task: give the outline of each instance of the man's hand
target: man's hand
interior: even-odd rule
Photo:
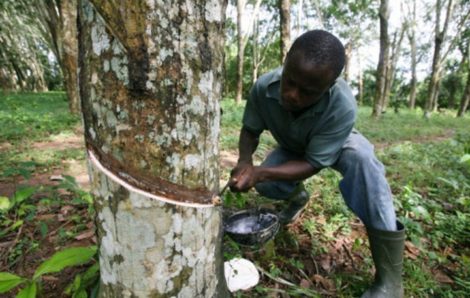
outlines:
[[[254,166],[250,163],[240,163],[231,171],[230,186],[231,191],[236,192],[246,192],[256,184],[259,180],[259,168]]]

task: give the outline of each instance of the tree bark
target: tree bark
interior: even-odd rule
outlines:
[[[69,109],[71,113],[76,114],[80,112],[80,106],[77,81],[78,45],[77,36],[77,0],[61,1],[56,0],[52,1],[47,0],[42,0],[39,7],[42,11],[42,20],[48,30],[48,39],[49,39],[60,66],[64,80],[64,85],[69,102]]]
[[[435,37],[434,52],[433,57],[431,79],[428,88],[428,96],[427,101],[425,106],[424,117],[428,119],[433,111],[437,110],[438,104],[437,99],[438,101],[439,90],[441,78],[441,52],[443,43],[447,33],[447,29],[449,24],[453,9],[453,0],[448,0],[447,5],[446,14],[442,31],[440,27],[441,25],[440,19],[442,4],[441,0],[437,0],[436,5],[436,14]]]
[[[462,96],[458,112],[457,113],[457,117],[463,117],[470,103],[470,68],[467,72],[467,80],[465,90],[463,95]]]
[[[411,54],[411,78],[410,85],[409,106],[410,109],[414,109],[416,104],[417,84],[417,56],[416,33],[416,24],[417,20],[416,13],[416,0],[413,0],[412,4],[411,13],[411,19],[410,23],[407,28],[408,37],[410,45],[411,51],[410,56]]]
[[[100,247],[99,252],[101,276],[100,297],[227,297],[221,250],[222,230],[221,209],[217,207],[218,177],[218,139],[220,116],[219,100],[222,92],[225,1],[210,0],[167,3],[140,1],[79,0],[79,84],[90,173],[97,214],[96,224]]]
[[[235,100],[238,105],[241,101],[243,96],[243,84],[244,62],[244,55],[245,49],[248,39],[248,33],[243,35],[242,29],[242,25],[244,17],[245,5],[246,4],[245,0],[237,0],[237,29],[238,33],[237,38],[238,49],[237,60],[237,73],[236,77],[237,81],[236,94]],[[255,19],[255,17],[258,13],[261,2],[261,0],[257,0],[254,9],[251,19],[247,22],[252,26]]]
[[[386,79],[384,93],[382,100],[383,100],[382,105],[381,103],[383,113],[387,109],[390,99],[390,95],[395,77],[396,66],[401,50],[401,46],[406,28],[406,24],[402,24],[402,29],[401,27],[400,33],[395,32],[394,37],[391,48],[391,57],[388,62],[388,65],[386,73]],[[399,36],[396,35],[399,34]]]
[[[281,63],[282,65],[284,61],[291,44],[290,35],[290,0],[279,0],[280,16],[280,20],[281,42],[281,55],[280,60],[281,58]]]
[[[243,86],[244,52],[245,47],[244,44],[244,36],[242,30],[243,18],[245,7],[245,0],[237,0],[237,42],[238,46],[237,61],[237,73],[236,78],[237,82],[236,93],[236,102],[237,104],[241,103],[242,98],[243,94]]]
[[[380,50],[376,76],[376,87],[374,101],[374,105],[372,115],[375,118],[379,118],[381,114],[382,110],[382,106],[384,95],[386,78],[387,68],[389,57],[389,49],[390,45],[388,33],[388,22],[390,13],[389,4],[388,0],[381,0],[380,3],[379,13],[380,25]]]
[[[462,53],[465,57],[466,63],[462,66],[466,66],[467,76],[467,80],[464,92],[462,96],[457,114],[457,117],[463,117],[465,113],[466,112],[470,102],[470,42],[467,42],[467,46],[463,53]]]
[[[359,105],[362,105],[363,101],[363,93],[364,95],[363,88],[363,79],[362,60],[360,56],[360,55],[358,55],[358,73],[359,71],[358,78],[358,90],[357,101]]]
[[[62,54],[60,59],[61,63],[60,64],[62,72],[63,73],[66,92],[69,100],[69,108],[71,112],[75,114],[80,112],[80,106],[77,81],[78,46],[77,35],[77,0],[70,0],[68,1],[60,1],[61,10],[61,24]]]
[[[344,70],[343,75],[344,73],[344,78],[348,83],[350,79],[350,68],[352,56],[353,45],[352,41],[349,41],[345,46],[345,61]]]

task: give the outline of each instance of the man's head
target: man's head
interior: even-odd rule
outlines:
[[[281,102],[283,107],[290,111],[300,111],[316,103],[321,97],[332,85],[340,74],[344,66],[345,60],[345,54],[343,45],[334,35],[322,30],[313,30],[305,33],[296,39],[289,51],[285,60],[281,82]]]

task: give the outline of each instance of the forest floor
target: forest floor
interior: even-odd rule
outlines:
[[[358,129],[372,140],[378,156],[386,166],[399,218],[408,228],[405,250],[404,276],[406,297],[463,297],[470,292],[470,166],[464,157],[470,153],[470,118],[456,119],[450,114],[443,113],[425,121],[418,113],[403,111],[399,114],[385,114],[378,123],[368,117],[370,110],[361,107],[358,124]],[[0,134],[0,196],[19,203],[6,211],[0,199],[0,272],[9,272],[29,279],[42,262],[66,247],[88,247],[96,244],[93,220],[94,213],[90,197],[82,130],[78,118],[67,114],[67,107],[62,93],[12,95],[0,97],[0,124],[3,128]],[[226,236],[224,243],[226,260],[236,257],[244,257],[254,262],[261,272],[261,283],[249,291],[235,293],[236,297],[357,297],[370,283],[373,276],[373,267],[364,226],[346,207],[337,188],[340,176],[332,170],[325,170],[305,183],[312,199],[300,218],[280,231],[274,239],[262,247],[241,247]],[[238,131],[243,108],[226,100],[221,104],[223,108],[220,161],[221,169],[229,169],[236,163]],[[74,293],[71,283],[91,265],[87,265],[65,268],[60,274],[49,274],[42,277],[40,290],[43,297],[66,297]],[[258,204],[276,209],[279,205],[259,197],[253,190],[245,194],[226,193],[224,197],[227,210],[245,209]],[[270,136],[262,138],[256,157],[258,163],[275,143]],[[228,180],[228,170],[221,173],[221,186]],[[5,297],[14,297],[15,289]]]

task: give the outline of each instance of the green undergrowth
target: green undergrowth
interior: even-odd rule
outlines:
[[[398,114],[390,111],[377,120],[370,119],[371,108],[360,107],[357,128],[377,146],[377,155],[384,164],[394,197],[398,216],[408,229],[404,265],[405,297],[466,297],[470,291],[470,178],[470,120],[468,116],[458,119],[450,112],[433,115],[431,119],[423,119],[421,111],[400,110]],[[224,238],[225,259],[241,256],[251,260],[263,271],[260,284],[249,291],[236,293],[234,297],[272,297],[278,294],[284,297],[359,297],[373,279],[372,262],[365,233],[361,224],[343,202],[338,186],[342,176],[332,170],[326,169],[306,181],[306,186],[311,195],[310,203],[299,221],[287,228],[281,229],[274,240],[262,247],[248,248],[239,246],[228,238]],[[79,189],[71,177],[67,178],[57,186],[18,185],[13,194],[0,200],[2,241],[12,243],[2,254],[4,270],[13,272],[22,265],[36,269],[40,262],[28,262],[29,258],[44,260],[52,255],[45,247],[66,247],[78,236],[90,230],[93,211],[89,194]],[[64,93],[27,94],[0,95],[0,166],[0,182],[21,178],[26,183],[36,175],[64,166],[64,161],[85,159],[83,149],[38,148],[32,142],[54,140],[59,134],[63,139],[73,132],[80,119],[69,115]],[[244,103],[237,105],[229,98],[221,102],[222,111],[220,141],[221,150],[236,153]],[[227,209],[235,210],[262,205],[271,208],[282,208],[282,203],[261,198],[253,191],[241,194],[225,193],[224,198]],[[80,292],[86,286],[78,281],[85,275],[85,267],[81,267],[64,282],[59,279],[55,284],[47,279],[40,282],[46,292],[56,293],[53,286]],[[264,133],[255,157],[257,164],[275,145],[273,138]],[[228,178],[230,168],[222,168],[221,177]],[[80,243],[91,244],[88,237]]]
[[[388,180],[394,195],[398,218],[406,225],[407,233],[404,266],[405,297],[465,297],[470,291],[470,136],[467,131],[470,126],[470,118],[455,118],[455,113],[436,114],[430,119],[423,119],[421,111],[402,110],[398,113],[385,113],[379,121],[370,118],[371,109],[360,107],[357,128],[375,144],[380,144],[377,154],[386,167]],[[248,248],[238,246],[226,237],[226,258],[241,256],[252,260],[267,272],[261,284],[247,293],[239,293],[238,297],[265,297],[270,294],[283,293],[292,297],[359,297],[372,281],[373,275],[371,269],[373,265],[365,232],[361,228],[361,224],[345,204],[338,189],[341,176],[331,169],[326,169],[308,180],[306,184],[312,198],[300,221],[279,233],[275,239],[261,248]],[[221,139],[222,149],[236,151],[238,138],[229,139],[228,134],[238,133],[243,107],[225,100],[222,104],[224,110],[233,111],[231,117],[222,117],[222,135],[227,135],[225,139]],[[266,204],[274,208],[278,207],[278,202],[270,203],[260,197],[253,191],[240,195],[226,194],[227,204],[233,208],[246,208]],[[263,137],[260,144],[262,154],[257,155],[258,163],[264,154],[275,145],[271,137]],[[306,287],[312,291],[305,293]]]
[[[42,139],[50,135],[73,130],[79,121],[79,116],[71,115],[68,111],[68,103],[64,92],[31,93],[4,93],[0,92],[0,143],[5,142],[15,143]]]

